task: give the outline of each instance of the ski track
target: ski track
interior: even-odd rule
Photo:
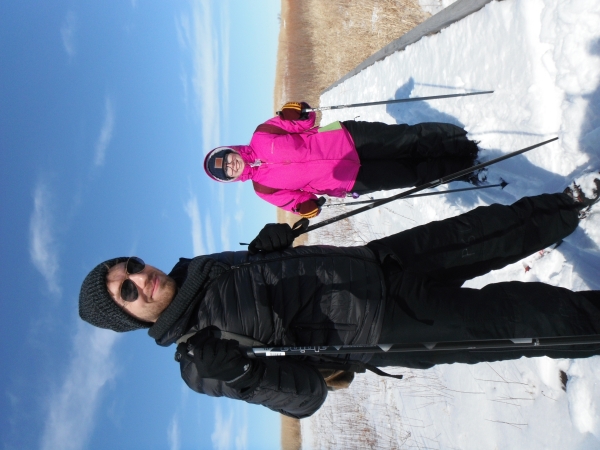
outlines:
[[[464,126],[472,139],[479,140],[483,161],[556,136],[560,140],[488,168],[488,181],[495,184],[501,177],[510,183],[506,188],[399,201],[349,219],[355,232],[336,225],[310,233],[308,242],[355,245],[428,222],[451,217],[481,205],[496,203],[509,204],[523,196],[562,191],[574,177],[600,168],[600,2],[593,0],[508,0],[491,3],[465,19],[373,65],[322,96],[321,106],[492,89],[495,94],[455,99],[324,112],[322,123],[354,119],[391,123],[448,122]],[[358,374],[350,389],[331,393],[325,405],[312,417],[302,421],[303,448],[413,448],[446,449],[547,448],[600,449],[600,357],[578,360],[556,360],[537,358],[472,365],[441,365],[426,371],[394,369],[389,372],[406,374],[402,381],[387,379],[368,374]],[[505,280],[540,281],[576,290],[600,288],[600,207],[595,210],[561,246],[534,262],[527,273],[520,262],[470,281],[467,285],[474,288]],[[422,6],[448,6],[452,0],[421,0]],[[339,214],[344,208],[326,208],[323,217]],[[560,370],[567,375],[566,393],[561,386]],[[437,189],[441,190],[466,186],[458,182]],[[394,194],[376,193],[375,198]]]

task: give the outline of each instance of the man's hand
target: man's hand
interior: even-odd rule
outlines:
[[[260,251],[266,252],[270,252],[287,248],[293,243],[295,236],[290,225],[286,223],[280,224],[269,224],[265,225],[256,238],[249,244],[248,249],[249,253],[254,254]]]
[[[227,340],[215,338],[212,334],[213,326],[199,331],[186,342],[179,344],[177,352],[180,356],[179,362],[186,358],[192,358],[200,378],[215,379],[228,382],[238,378],[250,370],[252,366],[253,361],[243,355],[239,349],[239,343],[234,340]],[[189,355],[193,352],[193,356]]]
[[[311,108],[308,104],[304,102],[289,102],[284,104],[282,108],[278,113],[281,119],[294,121],[295,120],[304,120],[308,119],[308,112],[303,113],[301,109]]]

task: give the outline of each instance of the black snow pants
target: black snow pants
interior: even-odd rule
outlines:
[[[342,123],[352,137],[359,156],[361,165],[352,191],[362,195],[381,190],[388,190],[416,186],[445,176],[472,166],[477,155],[478,148],[475,142],[469,140],[464,129],[448,123],[423,123],[415,125],[397,124],[390,125],[378,122],[346,121]]]
[[[573,201],[565,194],[547,194],[534,197],[526,197],[509,206],[496,204],[478,208],[456,217],[423,225],[367,244],[381,258],[388,290],[386,312],[379,343],[451,341],[584,335],[600,334],[600,291],[576,292],[538,282],[499,282],[477,289],[460,287],[464,281],[515,262],[566,237],[578,226],[578,214]],[[377,366],[396,366],[427,368],[440,363],[475,363],[546,355],[555,358],[587,357],[600,354],[600,344],[550,348],[472,351],[396,353],[374,355],[370,363]]]

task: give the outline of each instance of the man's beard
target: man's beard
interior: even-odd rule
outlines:
[[[147,305],[146,312],[148,317],[146,320],[156,321],[173,300],[177,292],[177,286],[174,280],[167,276],[165,279],[164,284],[160,286],[159,296],[153,297],[153,301]]]

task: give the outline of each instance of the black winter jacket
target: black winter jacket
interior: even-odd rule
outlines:
[[[157,340],[158,345],[168,346],[184,335],[212,325],[222,330],[252,338],[266,345],[291,345],[376,344],[380,335],[385,305],[385,285],[378,258],[367,247],[350,247],[306,246],[265,254],[250,255],[246,252],[225,252],[207,256],[226,265],[230,268],[203,287],[187,310],[166,333]],[[221,381],[198,378],[193,362],[182,365],[182,377],[193,390],[213,396],[225,396],[263,405],[283,414],[298,418],[308,417],[321,406],[327,396],[327,388],[314,363],[291,358],[265,359],[264,371],[253,386],[238,390]],[[191,260],[181,259],[171,272],[175,280]],[[369,355],[352,355],[356,359],[366,363]]]

